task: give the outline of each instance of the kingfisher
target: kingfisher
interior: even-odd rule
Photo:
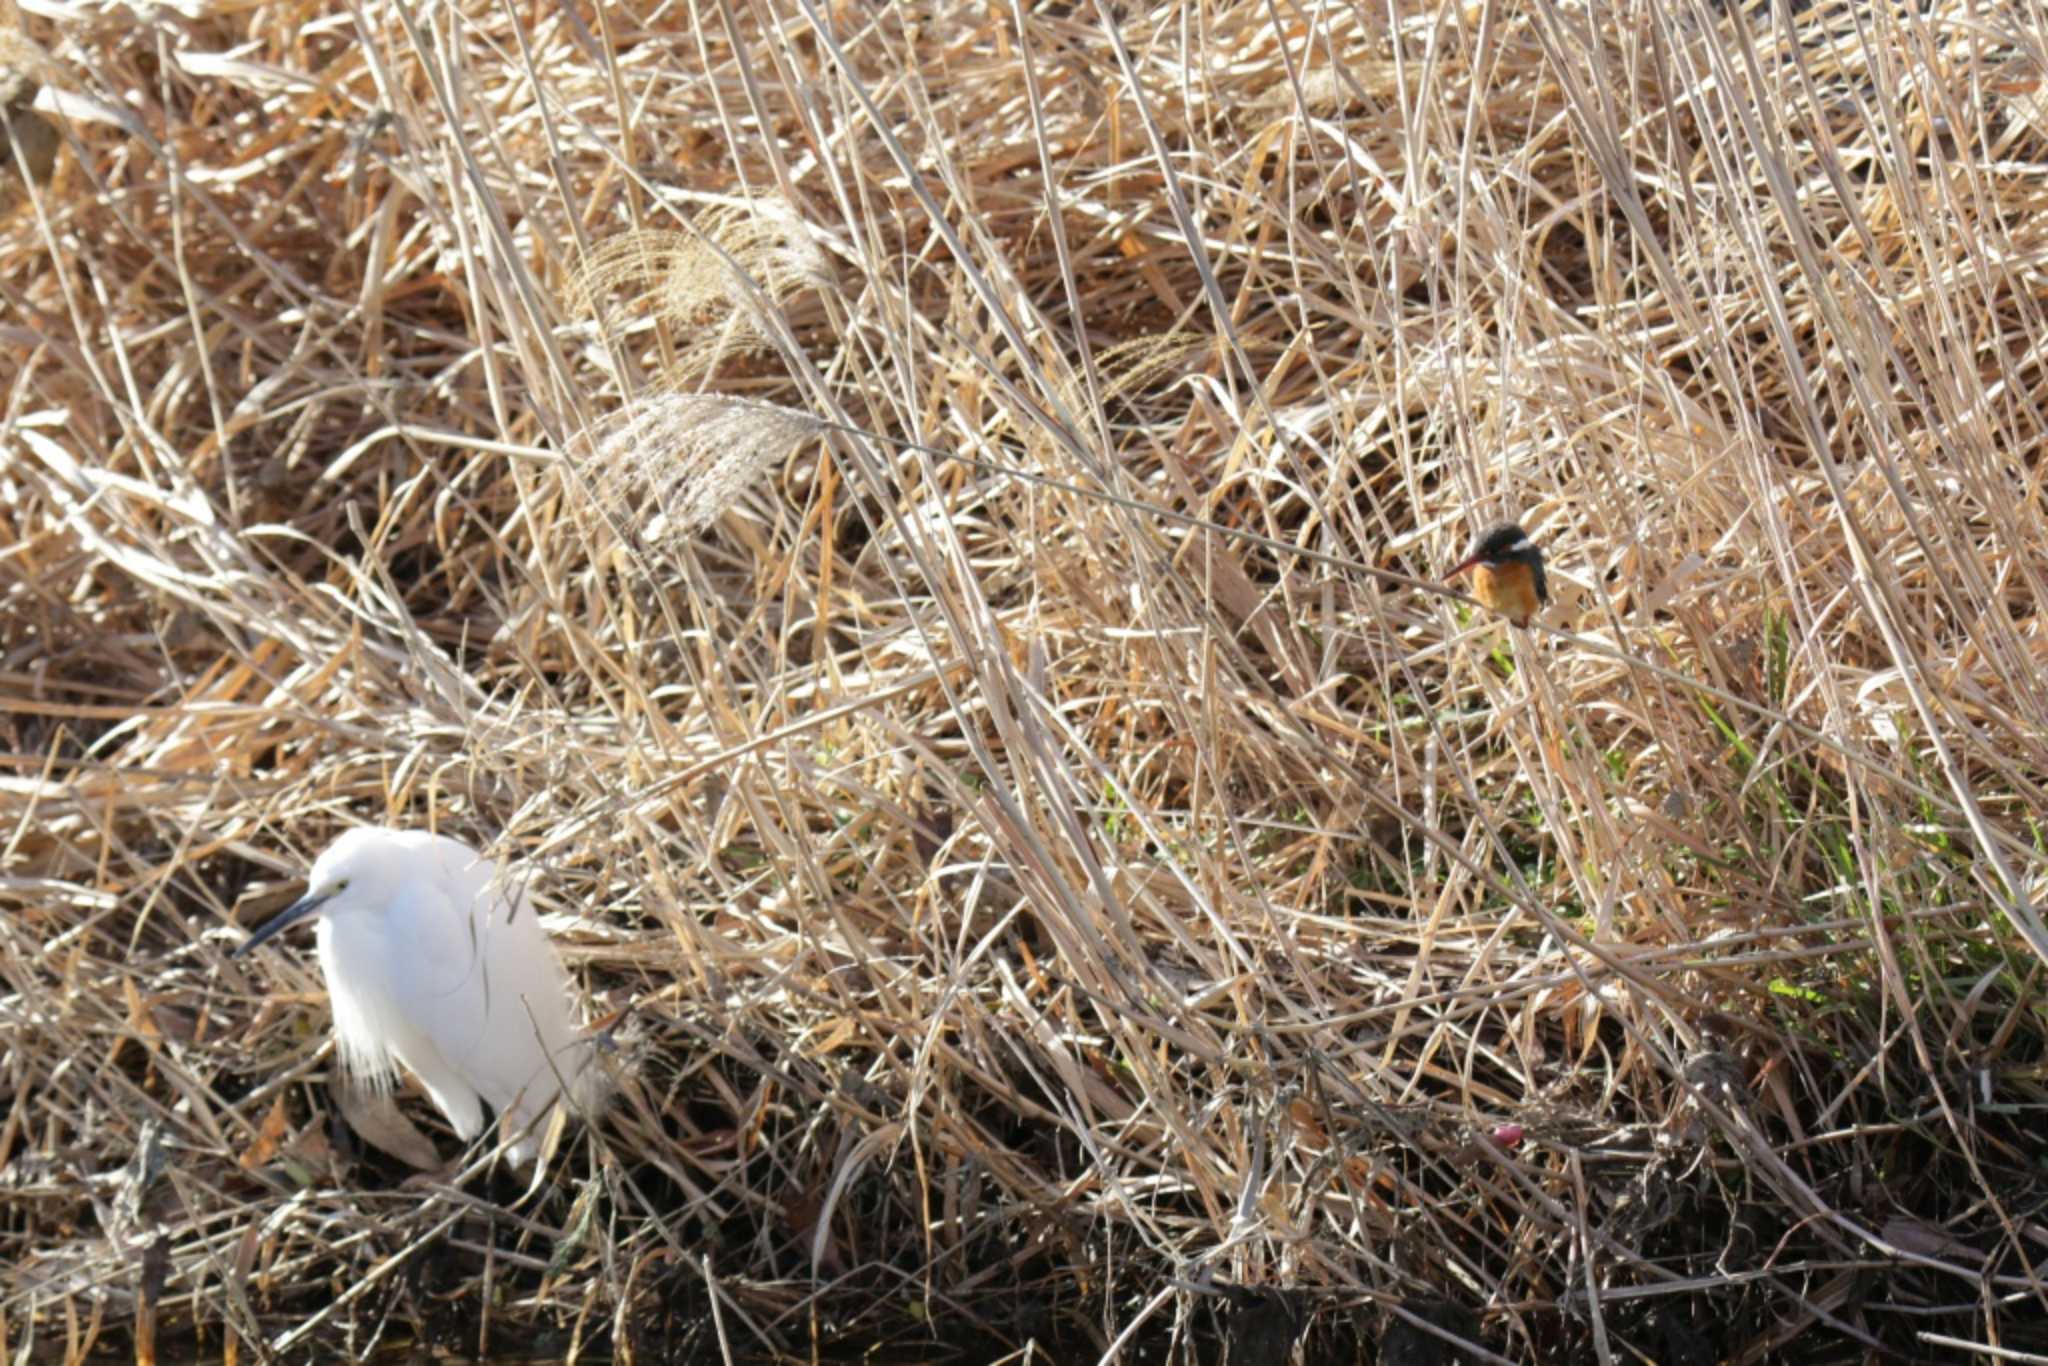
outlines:
[[[1452,579],[1469,569],[1473,571],[1473,586],[1476,597],[1487,607],[1509,619],[1516,626],[1525,628],[1538,610],[1549,601],[1542,552],[1517,523],[1500,523],[1483,531],[1473,541],[1464,559],[1444,577]]]

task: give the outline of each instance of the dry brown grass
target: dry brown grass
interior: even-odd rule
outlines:
[[[110,14],[46,3],[21,24],[53,63],[35,107],[64,132],[57,168],[0,226],[0,750],[0,1355],[77,1356],[178,1337],[357,1355],[411,1342],[695,1361],[941,1338],[976,1360],[1035,1341],[1058,1360],[1194,1360],[1308,1312],[1311,1360],[1429,1350],[1434,1324],[1511,1361],[1960,1359],[1973,1343],[2048,1361],[2048,1004],[2048,739],[2047,276],[2041,18],[1941,0],[1925,16],[1823,0],[1793,20],[1686,1],[1371,7],[1003,5],[326,6],[289,1]],[[631,1075],[611,1116],[568,1141],[536,1192],[481,1177],[416,1183],[338,1124],[321,982],[303,953],[226,958],[336,831],[363,820],[437,825],[529,867]],[[1483,522],[1515,514],[1549,547],[1555,602],[1541,630],[1515,637],[1424,580]]]

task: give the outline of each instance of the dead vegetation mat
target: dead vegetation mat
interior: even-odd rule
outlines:
[[[2048,1359],[2047,642],[2042,382],[2048,336],[2048,103],[2039,33],[2019,7],[1699,4],[828,4],[38,3],[0,13],[0,180],[0,1356],[74,1360],[104,1351],[359,1358],[401,1348],[641,1361],[803,1359],[874,1342],[961,1359],[1652,1362]],[[337,1085],[321,980],[305,944],[234,963],[226,954],[342,828],[431,824],[530,872],[618,1075],[610,1113],[570,1130],[534,1188],[487,1169],[417,1172],[388,1153],[415,1124],[446,1161],[458,1147],[417,1096],[378,1116]],[[1552,604],[1517,633],[1432,582],[1480,526],[1516,517],[1548,551]]]

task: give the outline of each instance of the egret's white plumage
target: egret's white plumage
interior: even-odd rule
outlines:
[[[329,991],[339,1052],[349,1074],[374,1087],[387,1088],[401,1063],[418,1078],[459,1135],[469,1140],[482,1130],[484,1101],[520,1136],[509,1152],[521,1166],[537,1155],[539,1126],[559,1094],[558,1073],[581,1103],[596,1100],[598,1075],[577,1041],[565,971],[522,890],[506,881],[497,865],[455,838],[369,826],[346,832],[314,862],[306,896],[257,931],[236,953],[240,955],[300,918],[317,917],[317,953]]]

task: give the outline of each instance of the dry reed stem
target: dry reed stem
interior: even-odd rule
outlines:
[[[1119,1341],[1182,1361],[1257,1317],[1218,1285],[1303,1291],[1316,1361],[1446,1325],[1515,1362],[2048,1351],[2041,1239],[2048,708],[2040,358],[2048,353],[2037,41],[2016,17],[1941,1],[1921,15],[1835,0],[1746,16],[1700,3],[1273,9],[1267,6],[824,7],[807,0],[584,13],[295,1],[108,25],[45,6],[23,23],[75,109],[57,173],[0,226],[0,813],[0,1355],[83,1356],[178,1331],[360,1356],[405,1341],[676,1359],[944,1335],[983,1360],[1034,1339],[1080,1361]],[[327,1012],[309,957],[226,958],[340,828],[364,820],[439,826],[522,866],[628,1066],[614,1110],[527,1194],[473,1175],[421,1194],[334,1124]],[[1549,550],[1556,602],[1526,635],[1421,589],[1481,522],[1518,515]]]

